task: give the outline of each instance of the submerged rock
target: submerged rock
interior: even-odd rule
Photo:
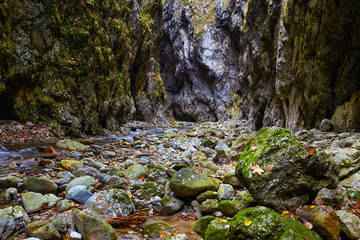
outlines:
[[[276,127],[260,129],[253,139],[249,141],[236,166],[236,174],[240,181],[249,191],[256,201],[260,203],[278,210],[290,209],[294,209],[300,205],[314,199],[318,191],[323,187],[336,188],[338,181],[338,169],[334,162],[323,158],[320,154],[308,150],[298,142],[295,136],[285,129]]]
[[[56,147],[66,149],[72,151],[83,150],[87,148],[88,146],[85,145],[76,141],[68,139],[63,139],[65,140],[60,140],[56,143]]]

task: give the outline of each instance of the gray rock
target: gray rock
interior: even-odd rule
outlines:
[[[37,192],[43,194],[51,193],[56,194],[57,192],[58,187],[56,183],[52,180],[44,176],[40,176],[42,177],[28,177],[24,179],[23,184],[24,188],[28,190],[28,191]]]
[[[233,187],[229,184],[220,184],[218,191],[217,190],[219,200],[233,200],[234,198],[234,191]]]
[[[306,203],[313,196],[324,187],[333,188],[337,186],[338,182],[338,169],[333,161],[326,159],[320,154],[315,154],[308,151],[299,143],[296,137],[287,130],[282,128],[273,127],[260,129],[254,138],[248,143],[246,148],[240,157],[239,161],[236,166],[236,174],[240,181],[249,191],[256,201],[261,204],[269,206],[280,211],[287,209],[295,209],[301,204]]]
[[[221,140],[220,139],[215,147],[215,150],[220,154],[224,156],[226,155],[227,156],[231,151],[231,149],[229,147],[224,141]]]
[[[107,215],[111,217],[115,217],[119,214],[124,217],[125,217],[135,212],[135,207],[130,198],[124,190],[118,189],[110,189],[112,190],[107,190],[96,193],[89,199],[88,199],[84,205],[85,208],[91,209],[95,211],[100,211]]]
[[[339,177],[344,177],[354,172],[360,168],[360,151],[356,149],[352,148],[329,148],[331,149],[326,149],[325,152],[331,156],[335,161],[337,165],[340,169],[340,173]]]
[[[349,211],[345,210],[339,210],[335,211],[338,217],[339,218],[341,231],[345,233],[349,238],[354,240],[356,239],[360,239],[360,219],[355,215]]]
[[[76,210],[73,215],[73,220],[77,230],[82,236],[85,240],[100,240],[98,239],[107,240],[117,240],[117,235],[115,231],[110,224],[108,224],[105,220],[98,216],[90,212],[84,211]]]
[[[66,197],[67,198],[73,200],[78,203],[84,204],[89,198],[93,196],[93,194],[86,190],[86,186],[80,185],[79,186],[75,186],[73,187],[67,192]]]
[[[76,177],[87,176],[95,177],[96,176],[100,175],[101,171],[93,167],[81,165],[77,165],[73,171],[72,172]]]
[[[25,229],[26,234],[30,237],[34,237],[39,238],[45,240],[60,240],[61,238],[60,234],[56,228],[51,224],[45,221],[36,221],[27,225]]]
[[[66,188],[67,193],[72,187],[77,186],[85,186],[87,188],[91,186],[95,183],[95,179],[93,177],[89,176],[82,176],[84,177],[79,177],[74,179],[70,182]]]
[[[184,202],[178,198],[167,195],[166,195],[160,200],[160,204],[159,209],[160,215],[166,216],[174,214],[182,210],[184,206]]]
[[[82,239],[82,235],[79,233],[74,231],[70,233],[70,239],[68,240],[81,240]]]
[[[45,202],[45,199],[43,195],[39,193],[31,192],[27,192],[22,196],[22,200],[24,205],[25,210],[28,212],[39,210]]]
[[[331,120],[325,118],[325,119],[322,120],[320,124],[319,129],[324,132],[328,132],[332,130],[333,126],[333,122],[332,124]]]
[[[30,222],[30,220],[24,209],[19,206],[14,206],[16,207],[9,207],[2,209],[0,209],[0,236],[4,239],[10,239],[10,237],[15,236],[21,233],[26,225]]]
[[[341,181],[338,186],[341,187],[347,187],[345,188],[350,189],[359,193],[360,193],[360,172],[356,172],[356,173],[352,175],[352,176]]]
[[[351,206],[350,201],[347,194],[347,190],[345,188],[331,189],[324,188],[319,191],[319,192],[315,199],[315,201],[317,205],[325,205],[333,207],[335,209],[339,207],[341,207],[341,209],[347,209]]]

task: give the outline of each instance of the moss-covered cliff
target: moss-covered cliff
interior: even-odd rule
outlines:
[[[167,112],[163,108],[164,91],[159,71],[158,57],[161,34],[161,24],[162,8],[160,0],[152,0],[124,1],[120,0],[48,1],[43,0],[27,1],[0,1],[0,118],[27,121],[43,122],[68,133],[76,135],[82,131],[91,133],[100,132],[102,128],[116,129],[123,122],[134,118],[148,120],[163,120]]]

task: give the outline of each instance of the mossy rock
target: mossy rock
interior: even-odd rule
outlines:
[[[203,238],[205,237],[205,233],[210,223],[214,220],[218,219],[218,218],[213,216],[207,215],[209,216],[204,216],[197,220],[194,225],[193,228],[194,232],[195,232],[200,236]]]
[[[39,238],[45,240],[60,240],[61,238],[59,231],[51,224],[45,221],[36,221],[27,225],[25,229],[26,235],[30,237]]]
[[[218,197],[218,193],[214,191],[208,191],[204,192],[200,194],[196,197],[196,199],[198,202],[202,202],[208,199],[217,199]]]
[[[63,139],[65,140],[60,140],[56,143],[56,147],[66,149],[72,151],[76,151],[83,150],[87,148],[87,146],[76,141],[68,139]]]
[[[110,224],[105,221],[105,220],[93,213],[79,210],[75,210],[73,214],[73,221],[76,227],[77,231],[81,234],[84,239],[88,239],[90,240],[94,239],[109,240],[118,240],[117,235],[115,231]]]
[[[230,223],[230,222],[224,219],[216,219],[212,221],[211,221],[207,228],[205,232],[204,240],[224,240],[229,239],[228,236],[228,230]]]
[[[231,217],[235,216],[238,212],[246,208],[251,206],[253,204],[248,204],[241,201],[233,200],[224,200],[219,203],[219,209],[223,214],[224,216]]]
[[[207,213],[211,213],[219,210],[219,200],[217,199],[209,199],[205,200],[205,201],[201,203],[200,207],[203,212]]]
[[[280,239],[285,240],[295,239],[300,240],[321,240],[320,236],[309,230],[302,224],[293,219],[287,218],[279,214],[268,208],[261,206],[246,209],[239,212],[232,218],[229,229],[229,239],[259,239],[276,240]]]
[[[125,177],[130,179],[131,178],[137,178],[142,177],[140,176],[146,177],[148,173],[148,171],[147,167],[144,166],[139,164],[135,164],[133,165],[127,169],[125,173]]]
[[[142,234],[147,236],[153,239],[158,239],[166,237],[170,237],[173,229],[168,225],[165,223],[154,223],[145,226],[142,231]]]
[[[83,162],[75,160],[70,160],[64,159],[66,160],[62,160],[60,163],[63,168],[67,170],[70,170],[74,168],[79,165],[84,165]]]
[[[23,180],[17,177],[13,176],[8,176],[0,178],[0,188],[4,188],[17,187],[17,185],[18,183],[23,181]]]
[[[243,186],[247,188],[256,201],[263,205],[271,207],[278,210],[291,209],[295,209],[300,205],[314,199],[318,191],[323,187],[333,188],[337,186],[339,170],[333,161],[325,159],[323,155],[319,154],[314,151],[309,151],[299,143],[297,139],[289,130],[277,127],[265,128],[258,131],[253,139],[249,141],[236,166],[236,174]]]
[[[219,185],[218,181],[199,173],[199,171],[187,168],[183,168],[170,178],[170,189],[174,192],[176,196],[182,197],[195,196],[202,192],[209,190],[217,191]]]

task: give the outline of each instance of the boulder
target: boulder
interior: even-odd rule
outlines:
[[[56,183],[52,180],[44,176],[40,176],[42,177],[26,177],[23,182],[23,187],[29,191],[36,192],[43,194],[51,193],[55,194],[57,193],[58,187]]]
[[[146,235],[152,239],[169,238],[171,235],[172,228],[165,223],[152,223],[154,224],[145,225],[147,226],[143,227],[142,234],[145,235]]]
[[[341,231],[345,233],[351,240],[360,239],[360,219],[355,215],[349,211],[345,210],[337,210],[336,213],[338,217],[339,218]]]
[[[102,212],[110,217],[115,217],[120,214],[121,216],[125,217],[135,212],[135,206],[132,202],[130,198],[124,190],[118,189],[110,189],[112,190],[107,190],[95,193],[92,197],[88,199],[84,205],[84,207],[96,211]]]
[[[87,211],[75,210],[73,214],[73,220],[77,230],[82,236],[84,240],[118,240],[117,235],[115,231],[110,224],[100,217],[93,213]]]
[[[86,149],[88,146],[85,145],[76,141],[68,139],[63,139],[65,140],[60,140],[56,143],[56,147],[69,150],[72,151],[77,151]]]
[[[202,192],[209,190],[217,191],[219,184],[217,180],[207,177],[199,172],[199,171],[187,168],[183,168],[170,178],[170,186],[171,190],[175,193],[175,195],[180,197],[195,196]]]
[[[207,228],[205,232],[204,240],[213,240],[228,239],[228,229],[230,224],[231,223],[223,219],[216,219],[212,221],[211,221]]]
[[[233,187],[229,184],[220,184],[220,185],[217,192],[219,200],[230,200],[234,199],[234,191]]]
[[[165,195],[160,201],[159,211],[160,215],[161,215],[165,216],[174,214],[182,210],[184,206],[184,202],[178,198],[167,195]]]
[[[77,186],[85,186],[87,188],[91,186],[95,183],[95,179],[93,177],[89,176],[82,176],[84,177],[79,177],[74,179],[70,182],[66,188],[67,193],[72,187]]]
[[[1,177],[0,180],[0,188],[5,189],[3,188],[17,187],[17,184],[23,181],[23,180],[17,177],[13,176],[8,176],[4,177]]]
[[[58,213],[63,212],[70,209],[74,207],[75,205],[72,201],[68,200],[62,200],[58,202],[57,205],[57,211],[60,212]]]
[[[205,191],[207,192],[203,192],[196,197],[196,199],[198,202],[202,202],[208,199],[218,199],[218,192],[212,191]]]
[[[138,178],[142,176],[147,176],[148,170],[145,166],[138,164],[134,164],[134,165],[130,167],[126,170],[125,177],[128,178]]]
[[[67,170],[70,170],[74,168],[79,165],[83,165],[83,162],[75,160],[74,160],[64,159],[66,160],[62,160],[60,163],[63,168]]]
[[[340,172],[339,177],[342,178],[354,172],[360,168],[360,150],[359,150],[352,148],[330,148],[325,150],[325,153],[329,154],[335,161],[337,165],[340,169]]]
[[[231,217],[235,216],[239,211],[249,207],[253,207],[255,203],[251,202],[246,202],[235,200],[224,200],[220,202],[218,206],[220,211],[221,211],[224,216]]]
[[[93,195],[91,192],[87,191],[86,186],[81,185],[79,186],[75,186],[73,187],[67,192],[66,197],[67,198],[72,200],[78,203],[84,204],[87,200],[93,196]]]
[[[12,187],[11,187],[7,189],[6,189],[4,193],[1,195],[0,199],[0,203],[3,204],[8,204],[12,202],[17,199],[18,192],[16,188]]]
[[[348,209],[350,206],[350,201],[348,197],[347,192],[345,188],[331,189],[324,188],[319,191],[319,192],[315,199],[316,206],[317,205],[325,205],[330,206],[335,209],[341,208],[342,209]]]
[[[201,203],[200,207],[203,212],[207,213],[211,213],[219,210],[219,200],[215,199],[209,199],[205,200],[205,201]]]
[[[229,184],[233,186],[234,187],[241,187],[241,183],[237,177],[235,173],[236,172],[229,172],[225,174],[222,180],[224,184]]]
[[[38,210],[42,207],[43,204],[45,204],[45,199],[43,195],[39,193],[31,192],[26,192],[22,197],[22,202],[23,200],[24,207],[27,212],[30,212]]]
[[[319,205],[318,205],[314,207],[312,206],[304,206],[302,209],[313,214],[313,220],[312,218],[311,223],[313,226],[313,230],[320,234],[323,239],[334,240],[338,240],[340,236],[340,227],[338,218],[333,208],[329,206]]]
[[[23,208],[19,206],[14,206],[16,207],[9,207],[2,209],[0,209],[0,236],[4,239],[9,239],[13,236],[15,236],[19,234],[23,231],[25,226],[31,221]]]
[[[43,240],[60,240],[61,238],[59,231],[51,224],[45,221],[36,221],[27,225],[25,229],[26,234],[28,237],[32,237],[39,238]]]
[[[202,217],[196,221],[193,227],[194,232],[196,232],[199,236],[203,238],[205,237],[205,233],[210,223],[214,220],[219,219],[213,216],[207,215]]]
[[[305,226],[299,222],[290,218],[287,218],[279,214],[268,208],[261,206],[257,206],[257,207],[245,209],[237,213],[232,219],[229,228],[229,239],[264,239],[271,240],[286,239],[309,240],[321,240],[321,238],[311,231],[307,230]]]
[[[318,191],[323,187],[336,188],[338,181],[338,175],[339,171],[334,162],[326,159],[319,154],[313,149],[299,143],[297,139],[289,130],[277,127],[260,129],[251,141],[249,141],[236,166],[236,174],[243,186],[247,188],[256,201],[262,204],[273,208],[280,211],[287,209],[295,209],[300,205],[314,199]]]

